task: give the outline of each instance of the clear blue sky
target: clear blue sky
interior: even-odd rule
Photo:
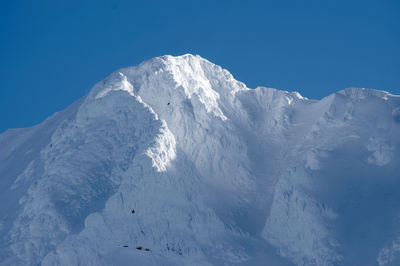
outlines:
[[[32,126],[69,105],[87,93],[93,85],[118,68],[137,64],[146,59],[165,54],[179,55],[186,53],[197,54],[228,69],[236,78],[251,87],[260,85],[288,90],[296,90],[306,97],[318,99],[346,87],[366,87],[386,90],[400,95],[400,0],[378,0],[340,0],[290,1],[286,0],[264,1],[171,1],[99,0],[95,1],[53,0],[44,1],[21,0],[17,1],[1,1],[0,9],[0,133],[9,128]]]

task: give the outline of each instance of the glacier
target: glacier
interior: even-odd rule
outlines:
[[[0,135],[0,265],[400,265],[400,96],[373,89],[348,88],[318,100],[311,100],[297,93],[262,87],[251,89],[237,80],[226,70],[198,56],[188,54],[181,56],[161,56],[144,62],[137,66],[120,69],[94,86],[88,95],[34,127],[8,130]]]

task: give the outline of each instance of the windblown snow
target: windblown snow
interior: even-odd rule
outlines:
[[[234,79],[228,71],[198,56],[157,57],[134,67],[120,69],[96,85],[88,95],[35,127],[9,130],[0,135],[0,265],[359,265],[400,265],[400,96],[377,90],[350,88],[328,96],[319,101],[306,99],[298,93],[260,87],[253,89]]]

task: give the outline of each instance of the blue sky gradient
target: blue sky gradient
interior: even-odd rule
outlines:
[[[250,87],[265,86],[299,92],[304,96],[317,99],[347,87],[363,87],[381,89],[400,95],[400,1],[366,0],[287,1],[126,1],[120,0],[77,1],[69,0],[47,1],[21,0],[17,1],[2,1],[0,9],[0,133],[8,129],[35,125],[85,95],[93,85],[118,68],[135,65],[146,59],[166,54],[179,55],[187,53],[197,54],[229,70],[235,78],[245,83]]]

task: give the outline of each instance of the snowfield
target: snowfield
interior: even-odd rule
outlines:
[[[234,79],[228,71],[198,56],[157,57],[134,67],[120,69],[96,85],[88,95],[34,127],[9,130],[0,135],[0,265],[325,265],[400,265],[400,96],[377,90],[350,88],[328,96],[319,101],[306,99],[298,93],[260,87],[253,89]]]

